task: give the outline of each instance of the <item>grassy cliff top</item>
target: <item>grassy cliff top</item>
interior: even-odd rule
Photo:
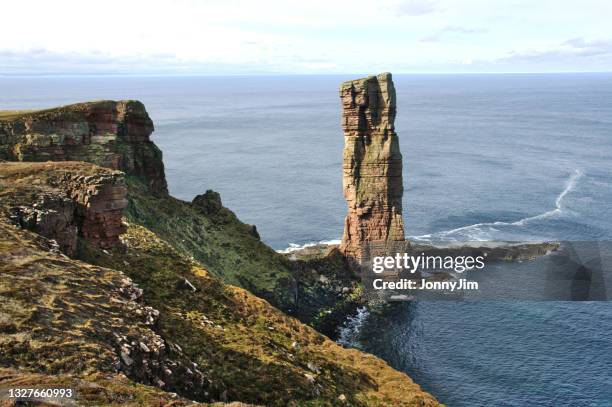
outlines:
[[[78,161],[69,161],[55,162],[51,161],[45,162],[16,162],[0,161],[0,178],[9,182],[21,183],[36,180],[45,181],[50,177],[65,174],[89,176],[104,173],[117,173],[117,170],[100,167],[94,164]]]
[[[37,110],[35,109],[31,109],[29,110],[0,110],[0,121],[3,120],[13,120],[20,117],[37,112]]]
[[[87,110],[97,106],[110,106],[119,103],[140,103],[139,101],[133,100],[122,100],[118,101],[108,100],[95,100],[97,101],[81,102],[52,108],[36,109],[12,110],[0,110],[0,122],[5,121],[12,121],[35,117],[45,117],[58,115],[67,113],[68,112]]]

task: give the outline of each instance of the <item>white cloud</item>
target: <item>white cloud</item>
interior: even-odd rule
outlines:
[[[419,42],[428,43],[441,42],[445,34],[466,35],[476,34],[480,34],[488,32],[488,30],[483,28],[475,28],[463,27],[459,26],[447,25],[433,34],[430,34],[419,38]]]
[[[595,40],[586,40],[583,38],[580,37],[576,38],[570,39],[561,44],[570,47],[574,50],[575,55],[583,56],[587,56],[604,55],[612,54],[612,40],[603,40],[599,39]]]
[[[465,34],[475,34],[488,32],[488,30],[483,28],[475,28],[465,27],[459,26],[449,25],[444,27],[441,31],[442,32],[447,32]]]
[[[512,50],[508,55],[497,60],[505,62],[518,61],[547,62],[574,60],[585,58],[600,57],[608,56],[612,61],[612,40],[586,40],[583,38],[574,38],[565,41],[559,44],[552,44],[544,48],[517,52]]]
[[[420,16],[436,12],[438,9],[438,4],[436,1],[428,0],[403,0],[389,7],[397,16]]]
[[[424,36],[419,38],[419,42],[426,43],[435,43],[440,41],[441,40],[441,36],[437,33],[436,34],[428,35]]]
[[[197,0],[105,0],[103,7],[92,8],[90,3],[79,0],[19,0],[3,4],[3,20],[0,26],[0,74],[59,73],[202,73],[344,73],[373,72],[382,69],[398,72],[496,69],[502,65],[507,69],[586,69],[601,70],[610,48],[612,3],[606,0],[556,1],[554,14],[545,3],[522,0],[499,0],[493,4],[488,0],[393,0],[311,0],[307,2],[288,0],[229,0],[219,1]]]

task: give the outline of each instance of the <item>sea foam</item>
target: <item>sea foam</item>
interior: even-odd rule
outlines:
[[[493,239],[492,233],[500,231],[495,227],[514,226],[524,226],[535,220],[540,220],[558,216],[563,212],[563,202],[566,196],[574,190],[578,182],[584,175],[583,170],[575,169],[566,182],[565,187],[561,193],[555,198],[555,208],[540,214],[528,217],[511,222],[498,221],[478,223],[449,230],[435,233],[418,236],[411,236],[408,238],[421,241],[443,240],[441,241],[450,240],[455,241],[459,237],[467,238],[472,241],[484,241]]]

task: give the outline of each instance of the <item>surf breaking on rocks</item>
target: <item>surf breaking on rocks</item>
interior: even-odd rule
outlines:
[[[481,241],[492,240],[491,232],[499,231],[495,227],[505,226],[516,227],[525,226],[532,221],[545,219],[557,216],[563,213],[563,206],[564,200],[576,187],[579,181],[585,174],[579,169],[575,169],[571,174],[565,183],[565,187],[555,199],[555,207],[552,209],[543,213],[510,222],[503,221],[487,222],[478,223],[444,231],[417,236],[409,236],[407,239],[421,241],[451,241],[464,240]],[[312,247],[319,245],[335,245],[340,244],[340,239],[332,239],[313,242],[309,242],[302,244],[290,243],[286,249],[276,250],[280,253],[289,253]],[[489,227],[488,231],[482,230]]]

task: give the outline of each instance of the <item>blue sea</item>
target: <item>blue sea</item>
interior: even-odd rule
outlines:
[[[407,235],[422,241],[493,240],[612,240],[612,74],[511,74],[505,75],[394,75],[398,101],[397,129],[404,159],[404,213]],[[341,186],[342,137],[338,83],[360,75],[338,76],[0,78],[0,109],[39,108],[94,99],[138,99],[144,102],[157,127],[153,138],[163,151],[171,194],[188,200],[210,188],[220,192],[223,202],[245,222],[256,224],[263,240],[277,250],[316,242],[340,239],[346,209]],[[363,312],[351,321],[343,338],[346,344],[370,351],[406,373],[448,406],[612,406],[612,306],[607,302],[565,302],[491,301],[487,302],[415,302],[400,305],[379,316]]]

